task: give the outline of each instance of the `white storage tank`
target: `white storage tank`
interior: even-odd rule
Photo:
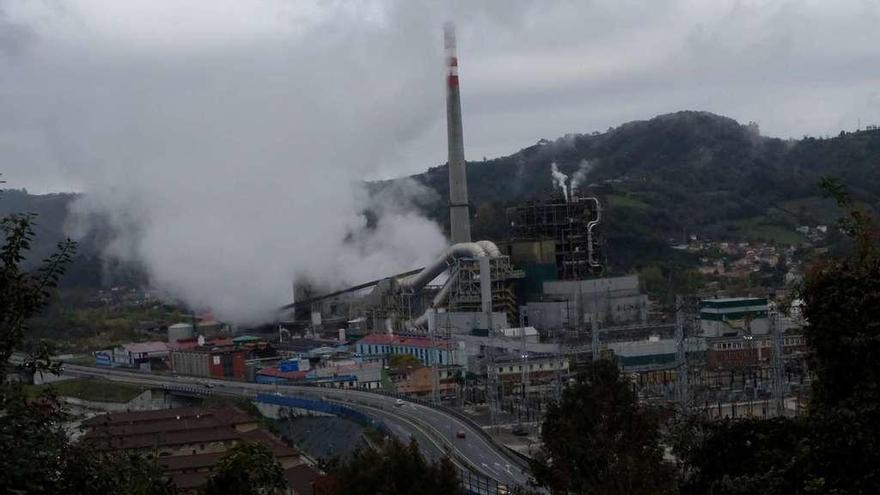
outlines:
[[[186,340],[194,338],[194,330],[192,325],[187,323],[177,323],[168,327],[168,342],[173,343],[182,340]]]

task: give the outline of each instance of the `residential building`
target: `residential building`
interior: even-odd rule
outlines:
[[[419,365],[400,369],[394,372],[394,382],[397,392],[413,396],[426,396],[433,393],[434,371],[433,367]],[[453,395],[458,393],[458,378],[461,374],[461,366],[443,366],[437,368],[437,393],[441,396]]]
[[[116,348],[112,350],[112,357],[114,365],[119,366],[150,369],[152,362],[165,360],[169,354],[169,348],[167,343],[159,341],[151,342],[131,343]]]
[[[285,478],[298,481],[288,493],[299,494],[311,493],[310,484],[321,473],[312,467],[304,468],[304,460],[297,451],[289,447],[273,435],[259,428],[256,420],[233,406],[216,409],[192,407],[151,411],[116,413],[95,417],[83,423],[87,431],[82,440],[99,451],[111,451],[154,453],[158,455],[160,465],[175,485],[176,493],[188,494],[197,492],[207,479],[212,467],[234,446],[243,443],[258,443],[267,447],[285,471]]]
[[[751,297],[736,297],[738,298],[705,299],[700,302],[700,327],[704,337],[708,339],[720,337],[739,337],[761,335],[765,335],[769,332],[768,303],[766,298]]]

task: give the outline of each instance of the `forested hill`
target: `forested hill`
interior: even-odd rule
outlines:
[[[684,111],[628,123],[602,133],[569,135],[554,141],[543,140],[510,156],[468,164],[469,193],[476,212],[474,227],[476,237],[504,238],[506,226],[504,208],[523,200],[545,198],[554,192],[550,164],[555,161],[560,171],[572,177],[586,172],[583,193],[600,196],[606,208],[603,224],[609,258],[616,271],[624,271],[651,258],[669,256],[668,247],[672,239],[681,239],[684,233],[719,239],[762,239],[786,244],[800,241],[795,226],[833,223],[839,214],[831,201],[823,199],[817,185],[823,175],[838,177],[855,197],[874,209],[880,197],[880,130],[844,133],[834,138],[785,140],[760,136],[756,124],[744,125],[728,118],[705,112]],[[440,192],[442,201],[429,213],[443,223],[448,222],[443,206],[449,191],[445,164],[413,178]]]
[[[69,193],[61,193],[38,195],[29,194],[26,190],[12,189],[0,190],[0,217],[15,214],[29,213],[36,215],[33,226],[35,234],[26,266],[32,266],[49,256],[55,249],[58,243],[68,238],[65,228],[68,215],[68,205],[77,198],[77,194]],[[116,262],[108,262],[101,259],[99,246],[105,244],[112,232],[92,232],[84,239],[80,240],[73,262],[67,269],[67,274],[62,279],[62,287],[96,287],[121,283],[132,283],[136,285],[142,283],[145,279],[142,273],[134,267],[125,267]]]
[[[830,201],[823,199],[817,185],[822,176],[838,177],[855,197],[874,210],[880,205],[880,130],[860,131],[823,139],[784,140],[760,136],[756,125],[742,125],[731,119],[709,113],[688,111],[658,116],[650,120],[630,122],[603,133],[569,135],[552,141],[543,140],[510,156],[468,164],[469,192],[475,215],[473,226],[475,238],[505,239],[506,230],[505,208],[524,200],[546,198],[554,193],[550,170],[552,162],[556,162],[560,171],[574,178],[581,171],[584,194],[600,196],[605,209],[601,231],[605,235],[607,256],[615,272],[626,271],[638,265],[667,260],[673,255],[669,244],[690,234],[717,239],[762,239],[789,245],[803,240],[794,228],[799,225],[832,224],[839,213]],[[7,190],[0,194],[0,215],[29,210],[40,213],[36,251],[42,257],[63,237],[67,206],[74,194],[30,195],[23,191]],[[94,248],[107,233],[99,233],[82,247],[80,257],[66,281],[89,285],[101,283],[101,265]],[[412,178],[439,192],[440,200],[422,207],[429,216],[447,225],[448,175],[444,164]],[[373,189],[380,189],[395,181],[372,183]]]

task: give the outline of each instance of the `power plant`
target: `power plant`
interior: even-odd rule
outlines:
[[[298,333],[305,338],[351,339],[357,352],[351,357],[363,364],[388,364],[394,355],[409,354],[431,369],[429,385],[406,384],[406,390],[430,394],[432,401],[455,400],[456,404],[487,408],[491,424],[515,421],[523,428],[536,425],[549,401],[556,400],[578,367],[602,356],[612,357],[635,381],[644,400],[674,402],[684,408],[701,398],[718,401],[718,415],[737,414],[735,383],[724,380],[734,351],[753,357],[743,369],[760,369],[768,359],[772,338],[763,339],[760,349],[736,333],[738,326],[707,335],[712,311],[697,313],[699,305],[710,308],[717,303],[703,301],[678,310],[678,323],[654,311],[638,275],[606,277],[605,251],[599,233],[603,215],[602,203],[582,184],[585,173],[570,182],[554,161],[548,164],[555,191],[547,197],[506,208],[507,234],[504,239],[472,241],[460,95],[459,62],[453,25],[444,26],[448,155],[450,245],[430,265],[322,295],[300,286],[296,301],[282,308],[278,335]],[[761,407],[757,398],[770,385],[770,374],[744,370],[752,376],[750,415]],[[760,316],[762,310],[755,301],[724,300],[716,313],[743,304]],[[777,342],[779,359],[786,341],[795,346],[785,352],[798,356],[794,338]],[[763,407],[764,415],[783,414],[782,407]],[[781,360],[773,365],[779,382]],[[774,390],[781,394],[784,387],[773,381]],[[748,388],[742,374],[740,388]]]

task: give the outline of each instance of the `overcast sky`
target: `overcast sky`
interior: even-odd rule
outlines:
[[[423,0],[0,0],[0,171],[9,185],[38,192],[76,190],[87,194],[74,205],[68,231],[76,237],[90,228],[96,215],[108,220],[115,234],[103,255],[144,264],[154,285],[199,308],[211,308],[221,318],[239,322],[272,321],[274,308],[291,300],[291,281],[305,278],[334,289],[425,265],[447,245],[439,226],[413,212],[411,203],[436,201],[436,194],[409,183],[381,198],[367,197],[360,180],[413,174],[446,161],[442,23],[450,18],[457,21],[466,154],[471,160],[508,154],[544,138],[597,130],[682,109],[710,110],[744,122],[757,121],[764,133],[781,137],[831,134],[880,121],[880,21],[877,1],[554,0]],[[364,208],[378,211],[378,228],[368,229]]]
[[[405,116],[386,115],[378,120],[396,120],[383,152],[365,174],[380,177],[413,173],[445,161],[441,25],[447,17],[458,21],[466,153],[472,159],[509,154],[538,140],[573,132],[589,132],[679,109],[702,109],[761,124],[763,133],[783,137],[831,134],[880,121],[880,9],[876,0],[768,1],[677,0],[543,1],[512,0],[443,2],[436,1],[144,0],[0,0],[0,168],[11,186],[40,190],[85,189],[94,165],[84,162],[115,159],[120,148],[151,149],[157,142],[152,133],[166,130],[161,118],[174,119],[205,146],[217,134],[200,135],[213,119],[239,119],[241,106],[251,104],[250,121],[236,127],[238,141],[265,131],[264,125],[290,125],[301,113],[302,92],[315,94],[305,102],[349,106],[345,118],[374,123],[384,98],[398,97],[414,108]],[[359,129],[359,122],[340,123],[340,129]],[[352,97],[375,98],[375,102],[351,102]]]

